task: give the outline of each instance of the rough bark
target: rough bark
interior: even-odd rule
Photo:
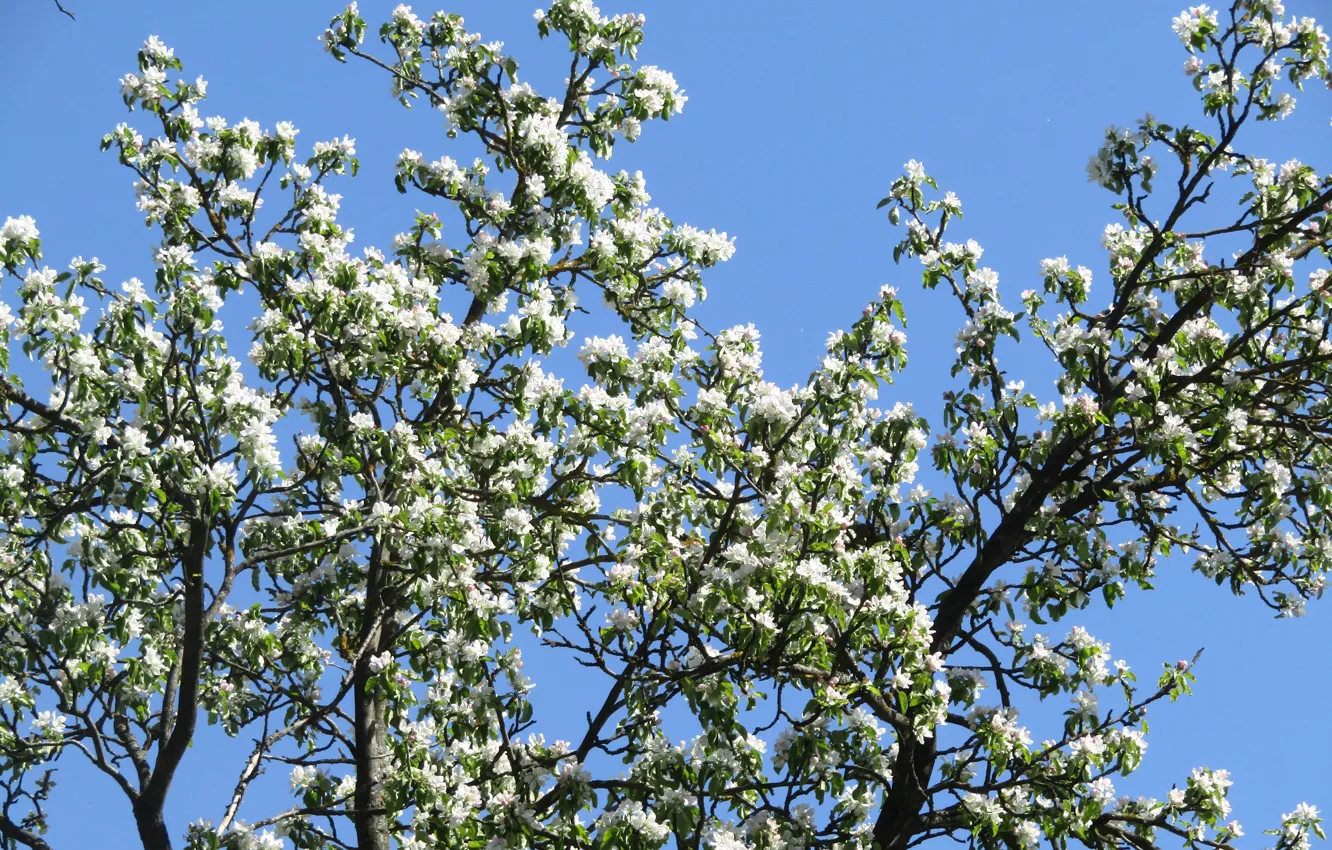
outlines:
[[[369,671],[364,668],[368,659],[363,659],[360,665],[354,689],[355,713],[356,778],[354,802],[357,841],[359,850],[388,850],[390,843],[388,819],[384,804],[384,781],[388,758],[386,731],[386,702],[382,693],[368,683]]]
[[[389,759],[387,739],[387,703],[382,690],[373,684],[369,666],[371,657],[386,650],[388,641],[383,625],[386,616],[384,593],[384,550],[378,542],[372,550],[368,568],[365,611],[354,669],[354,704],[356,780],[353,802],[358,850],[390,850],[390,825],[384,802],[384,785]]]
[[[171,850],[172,844],[164,819],[164,805],[171,782],[195,733],[202,660],[205,612],[203,567],[209,547],[210,531],[206,520],[196,520],[191,523],[188,547],[182,562],[184,587],[183,612],[183,635],[176,664],[179,682],[173,705],[169,694],[162,707],[160,736],[161,748],[150,778],[134,802],[133,812],[144,850]]]

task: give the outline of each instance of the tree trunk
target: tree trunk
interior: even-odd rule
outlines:
[[[383,690],[373,684],[369,663],[374,654],[383,652],[386,633],[380,620],[383,600],[381,583],[383,550],[378,544],[373,549],[368,572],[365,620],[359,644],[361,651],[354,661],[354,708],[356,781],[353,802],[358,850],[390,850],[390,824],[384,801],[384,784],[389,758],[387,740],[387,703]]]
[[[933,771],[936,754],[936,738],[930,738],[923,742],[901,740],[898,759],[893,770],[893,784],[886,795],[872,831],[880,850],[905,850],[908,842],[919,830],[920,813],[926,801],[926,793]]]
[[[196,726],[200,678],[202,670],[204,620],[206,615],[203,572],[210,541],[208,523],[201,519],[191,522],[188,548],[182,561],[183,595],[183,633],[177,664],[179,683],[175,692],[176,704],[172,705],[171,689],[164,695],[159,732],[159,754],[148,781],[134,801],[133,812],[144,850],[171,850],[172,844],[164,818],[164,807],[170,785],[185,753],[192,743]]]
[[[355,818],[358,850],[390,850],[389,825],[384,803],[384,781],[388,758],[386,731],[386,701],[383,694],[368,683],[369,674],[367,657],[358,664],[354,693],[355,707],[356,780],[354,798]]]
[[[142,846],[146,850],[171,850],[172,846],[171,840],[165,823],[161,806],[135,804],[134,809],[134,815]]]

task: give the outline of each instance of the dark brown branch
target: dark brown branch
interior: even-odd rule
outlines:
[[[179,664],[180,671],[179,694],[172,726],[162,747],[149,782],[135,802],[134,813],[145,850],[170,850],[172,845],[164,820],[164,808],[167,792],[185,752],[192,742],[196,725],[202,655],[205,610],[203,569],[210,538],[206,519],[199,518],[191,522],[189,544],[182,563],[184,583],[184,632]],[[162,723],[169,722],[165,706]]]
[[[34,850],[51,850],[51,846],[46,841],[36,834],[19,826],[7,817],[0,817],[0,835],[8,841],[17,842]]]

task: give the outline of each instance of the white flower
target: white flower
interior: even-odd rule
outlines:
[[[1061,276],[1069,273],[1070,269],[1070,265],[1067,257],[1060,257],[1043,259],[1040,263],[1041,273],[1046,276]]]
[[[1020,845],[1024,847],[1035,847],[1040,841],[1041,833],[1037,824],[1030,821],[1022,821],[1015,829],[1015,835]]]
[[[1194,35],[1206,24],[1214,28],[1217,23],[1217,13],[1204,3],[1190,8],[1173,19],[1172,24],[1173,29],[1183,43],[1188,44]]]
[[[306,789],[316,781],[319,775],[319,771],[315,768],[310,766],[302,766],[298,765],[292,769],[290,777],[291,790],[299,792]]]
[[[165,63],[174,57],[174,50],[166,45],[155,35],[150,35],[149,39],[144,42],[144,52],[159,63]]]
[[[215,491],[220,491],[225,493],[234,492],[238,482],[238,474],[234,464],[226,461],[217,461],[211,465],[208,471],[198,478],[197,492],[205,494]]]
[[[354,156],[356,152],[355,143],[355,139],[345,135],[341,140],[337,139],[327,142],[316,142],[313,146],[313,151],[316,156],[330,152],[335,152],[345,156]]]
[[[1274,459],[1269,459],[1264,462],[1263,472],[1271,478],[1274,489],[1279,493],[1284,494],[1291,486],[1292,478],[1290,469]]]
[[[510,533],[516,536],[524,535],[532,531],[532,519],[529,512],[521,508],[511,507],[506,510],[503,516],[502,523],[505,529]]]
[[[1106,749],[1104,739],[1098,735],[1088,735],[1073,740],[1070,744],[1070,750],[1075,754],[1082,754],[1090,757],[1094,756],[1098,756],[1104,753]]]
[[[62,736],[67,724],[67,719],[62,713],[51,711],[41,711],[32,720],[33,729],[39,735],[49,738],[58,738]]]
[[[1315,806],[1302,802],[1297,806],[1293,812],[1282,816],[1283,823],[1294,821],[1312,822],[1319,817],[1319,810]]]
[[[678,114],[683,110],[684,104],[688,99],[681,91],[673,75],[657,66],[643,66],[638,70],[637,79],[640,84],[629,91],[629,98],[643,105],[650,116],[664,115],[667,99],[671,99],[670,114]]]
[[[133,456],[144,456],[150,452],[147,434],[135,426],[127,426],[121,435],[120,442],[125,452]]]
[[[670,834],[670,826],[658,821],[655,813],[644,808],[641,802],[634,800],[623,800],[615,810],[605,813],[598,818],[597,825],[603,830],[623,825],[643,836],[649,843],[656,844],[665,840]]]
[[[407,26],[418,32],[424,30],[425,25],[411,10],[411,6],[403,4],[399,4],[392,12],[391,16],[394,23]]]
[[[271,830],[266,830],[252,837],[252,844],[253,850],[285,850],[286,845],[283,839]]]
[[[621,632],[629,631],[634,628],[639,624],[640,620],[638,613],[630,609],[615,608],[607,616],[608,621],[612,627]]]
[[[662,289],[662,294],[665,299],[685,309],[693,307],[697,300],[694,286],[686,281],[673,278],[664,283]]]
[[[574,186],[582,192],[590,209],[598,214],[610,201],[614,194],[614,184],[610,176],[596,168],[587,152],[580,149],[578,158],[569,169],[569,177]]]
[[[786,425],[793,421],[800,413],[796,405],[792,393],[783,391],[772,383],[761,381],[754,387],[754,395],[750,403],[751,416],[773,424]]]
[[[17,464],[7,464],[0,467],[0,480],[9,487],[14,488],[19,487],[25,479],[26,475],[23,467]]]
[[[682,225],[676,229],[672,235],[680,249],[688,258],[708,267],[728,260],[735,254],[734,240],[724,232],[719,233],[715,230],[702,231],[689,225]]]
[[[26,242],[38,238],[39,233],[34,219],[29,216],[21,216],[17,218],[7,217],[4,224],[0,229],[0,243],[9,244],[20,242]]]
[[[279,121],[275,126],[275,132],[278,138],[285,142],[291,142],[300,131],[290,122],[286,121]]]
[[[1107,777],[1101,777],[1089,783],[1088,789],[1092,797],[1104,806],[1112,802],[1115,797],[1115,789],[1112,781]]]

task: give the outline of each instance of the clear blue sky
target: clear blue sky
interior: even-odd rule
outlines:
[[[643,11],[649,20],[642,60],[673,71],[691,98],[682,116],[649,128],[639,145],[618,147],[613,166],[644,170],[654,201],[676,219],[736,236],[737,256],[710,276],[703,318],[710,328],[751,321],[764,333],[769,378],[786,385],[805,377],[830,330],[848,325],[883,283],[894,283],[907,297],[912,364],[886,398],[910,400],[935,421],[959,315],[940,295],[919,294],[917,268],[892,266],[893,232],[874,206],[906,160],[916,158],[963,200],[967,216],[955,233],[980,240],[1009,294],[1036,285],[1039,259],[1063,254],[1105,275],[1099,233],[1112,216],[1109,195],[1085,182],[1084,167],[1107,123],[1127,124],[1148,111],[1168,123],[1200,122],[1195,94],[1181,71],[1184,55],[1169,26],[1177,5],[1159,0],[887,3],[858,0],[819,3],[674,0],[606,1],[604,12]],[[362,176],[338,185],[359,245],[386,244],[425,199],[397,196],[390,179],[396,154],[408,146],[433,158],[451,151],[437,115],[397,107],[384,76],[361,64],[339,66],[323,54],[316,37],[339,6],[322,2],[231,0],[225,3],[65,1],[79,21],[61,16],[49,0],[8,0],[0,66],[0,215],[35,215],[53,266],[79,254],[103,259],[109,281],[149,276],[151,235],[135,210],[129,173],[96,148],[102,134],[127,117],[115,81],[131,69],[140,41],[154,33],[177,50],[189,78],[202,73],[211,83],[206,114],[297,124],[302,145],[348,133],[358,139]],[[1253,599],[1234,600],[1172,561],[1155,594],[1132,593],[1110,619],[1091,612],[1081,621],[1143,673],[1206,646],[1195,697],[1154,711],[1146,763],[1128,790],[1160,796],[1195,765],[1229,768],[1237,782],[1231,798],[1255,848],[1266,843],[1260,833],[1301,800],[1332,808],[1332,789],[1325,772],[1332,749],[1325,708],[1332,698],[1332,602],[1312,605],[1305,620],[1276,622]],[[103,779],[71,769],[51,805],[54,847],[117,846],[132,833],[122,797]],[[523,75],[548,92],[562,77],[563,44],[537,41],[530,0],[457,0],[450,6],[487,39],[502,39],[523,64]],[[1307,93],[1292,120],[1257,135],[1252,149],[1276,161],[1297,157],[1329,171],[1331,95]],[[220,816],[220,790],[208,775],[230,782],[244,750],[207,738],[189,755],[181,793],[199,794],[198,806],[178,798],[171,812],[177,836],[188,818]],[[1027,387],[1052,396],[1040,351],[1034,351]],[[1287,0],[1296,14],[1332,13],[1325,1]],[[393,3],[362,0],[366,17],[386,16]]]

